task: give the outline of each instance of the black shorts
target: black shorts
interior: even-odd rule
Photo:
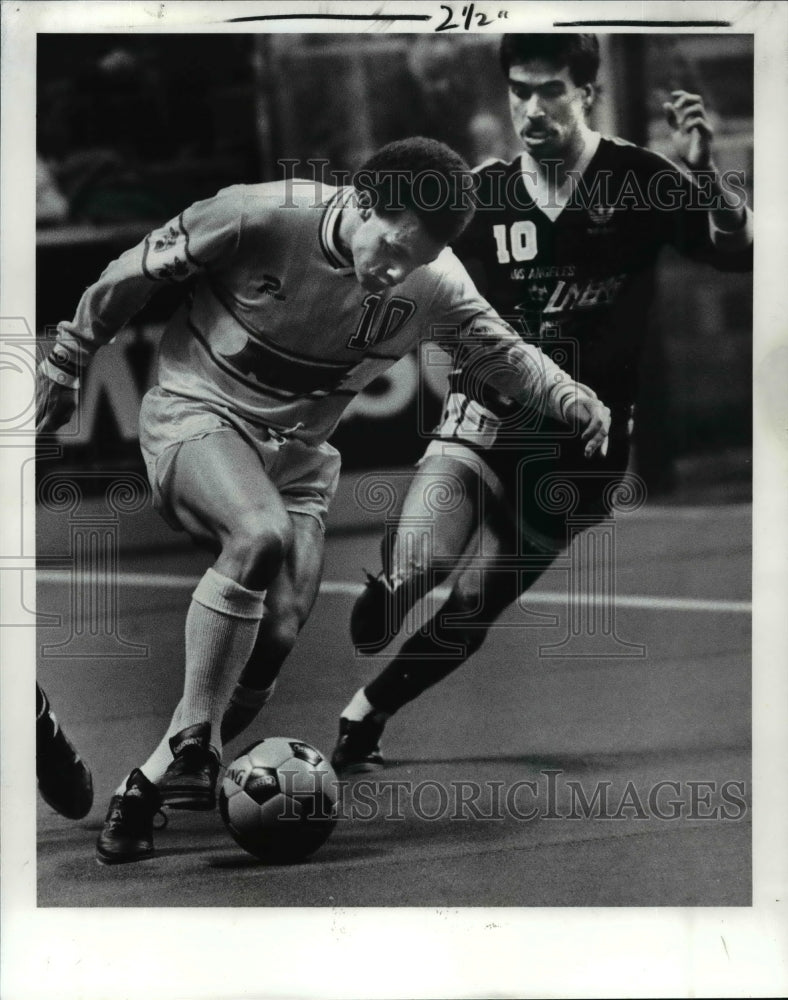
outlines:
[[[491,486],[493,508],[491,513],[509,521],[527,547],[554,552],[568,546],[577,533],[612,516],[617,490],[626,472],[631,442],[627,433],[610,436],[607,456],[596,454],[590,458],[583,456],[584,443],[577,438],[541,436],[531,444],[520,443],[515,447],[497,446],[491,449],[481,449],[471,443],[454,440],[465,452],[467,465],[471,459],[478,461],[480,477]],[[450,445],[445,438],[439,444]]]

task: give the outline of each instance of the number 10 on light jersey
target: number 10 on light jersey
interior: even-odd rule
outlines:
[[[382,296],[378,294],[368,294],[362,302],[363,313],[356,331],[347,343],[347,347],[356,350],[365,350],[371,346],[393,337],[411,317],[416,310],[416,303],[400,296],[393,296],[386,301],[383,307],[379,308]]]

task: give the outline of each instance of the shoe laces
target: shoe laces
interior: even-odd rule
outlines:
[[[161,814],[163,821],[158,828],[160,829],[167,825],[167,818],[160,808],[156,808],[151,816],[150,807],[142,795],[126,793],[122,796],[118,796],[114,801],[106,820],[106,827],[110,830],[116,831],[120,829],[137,831],[144,830],[150,821],[154,821],[154,829],[156,817]]]
[[[112,806],[105,821],[106,828],[115,832],[118,828],[128,824],[128,816],[124,814],[122,803],[122,797],[118,797]]]

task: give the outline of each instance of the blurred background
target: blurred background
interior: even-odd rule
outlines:
[[[497,36],[373,35],[65,35],[38,35],[37,331],[73,315],[80,295],[111,259],[188,204],[229,184],[278,179],[281,158],[327,160],[327,170],[353,170],[382,143],[422,133],[450,143],[473,164],[492,156],[511,159],[519,150],[510,127],[506,90],[498,68]],[[666,253],[659,271],[657,297],[643,370],[634,464],[652,494],[666,501],[712,503],[750,500],[752,280],[749,275],[721,274]],[[753,59],[751,35],[602,35],[602,70],[592,126],[670,155],[670,141],[660,104],[678,86],[704,95],[715,129],[719,168],[744,171],[749,202],[753,204]],[[143,468],[137,444],[137,410],[152,379],[157,338],[177,299],[166,289],[98,356],[86,379],[80,420],[62,436],[63,456],[45,465],[105,470]],[[410,357],[373,384],[352,404],[333,441],[342,450],[346,471],[375,467],[383,453],[391,466],[411,464],[424,448],[417,432],[417,398],[423,397],[426,424],[437,418],[442,389],[439,378],[421,386],[417,359]],[[369,420],[374,421],[375,448],[369,449]]]

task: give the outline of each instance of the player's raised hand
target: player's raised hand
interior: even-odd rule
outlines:
[[[672,132],[672,139],[677,155],[693,170],[705,170],[711,167],[711,151],[713,136],[713,128],[708,119],[702,96],[681,90],[671,91],[671,100],[663,103],[663,109]]]
[[[76,389],[56,383],[39,368],[36,375],[36,425],[38,433],[52,433],[69,421],[76,407],[78,399],[78,393]]]
[[[611,420],[610,410],[598,399],[584,395],[580,395],[567,406],[567,415],[577,420],[582,428],[581,439],[586,442],[584,452],[586,458],[592,457],[598,450],[602,456],[607,455],[608,445],[608,437]]]

